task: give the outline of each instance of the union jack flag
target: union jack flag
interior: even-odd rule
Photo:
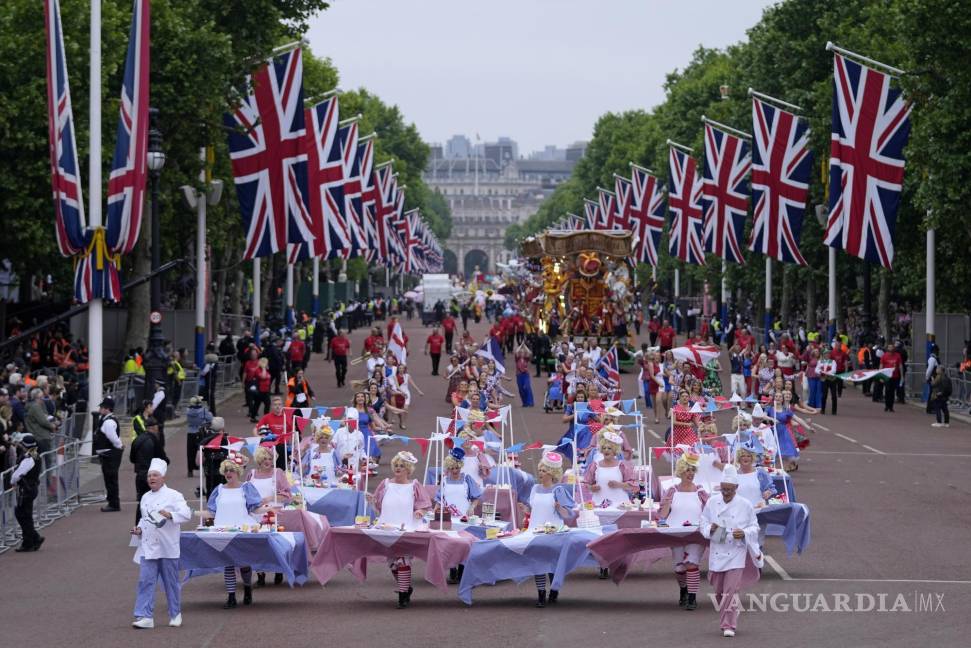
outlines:
[[[615,223],[618,221],[617,216],[617,200],[614,193],[598,187],[598,198],[600,217],[602,225],[601,229],[611,230],[615,229]]]
[[[635,248],[636,260],[656,267],[658,263],[658,249],[663,228],[666,207],[660,182],[644,168],[632,164],[632,182],[630,222],[638,241]]]
[[[672,216],[669,238],[669,253],[684,262],[699,265],[705,265],[705,261],[701,238],[702,214],[700,203],[702,184],[697,174],[697,163],[689,154],[670,145],[669,150],[669,164],[670,170],[668,203]]]
[[[320,156],[316,184],[321,199],[323,226],[323,246],[319,253],[328,259],[348,257],[351,246],[351,236],[350,226],[346,218],[344,192],[344,162],[339,135],[339,103],[337,95],[321,101],[313,109],[314,117],[312,125]]]
[[[744,264],[741,242],[744,235],[745,218],[747,214],[749,189],[745,180],[751,166],[750,144],[741,138],[723,131],[709,123],[705,123],[705,150],[702,195],[701,203],[704,211],[704,232],[705,250],[727,261]]]
[[[344,174],[344,214],[351,236],[351,247],[344,256],[348,258],[363,256],[367,244],[361,207],[361,183],[359,163],[357,159],[359,147],[359,128],[355,118],[340,126],[338,130],[338,137],[342,155]]]
[[[588,199],[584,199],[584,208],[586,223],[586,229],[593,230],[603,229],[604,225],[601,216],[601,208],[598,203]]]
[[[237,195],[240,204],[246,236],[244,259],[266,256],[284,249],[288,243],[313,243],[318,226],[311,215],[308,198],[309,192],[305,118],[303,99],[301,49],[297,48],[275,57],[255,71],[247,81],[253,93],[243,97],[233,112],[224,115],[224,123],[231,130],[228,138]]]
[[[306,146],[308,170],[308,194],[311,217],[315,225],[315,236],[313,241],[305,243],[288,244],[288,261],[292,263],[312,257],[319,257],[327,254],[331,240],[330,232],[326,230],[325,223],[332,226],[333,220],[325,221],[325,213],[332,213],[333,201],[332,197],[323,183],[326,174],[323,170],[337,134],[338,113],[337,98],[333,97],[305,110],[305,123],[310,126],[306,129]]]
[[[392,178],[390,205],[391,209],[387,221],[389,239],[391,242],[392,257],[389,264],[400,272],[405,270],[407,259],[407,250],[406,243],[407,237],[403,236],[405,210],[404,205],[405,201],[404,190],[398,184],[398,175],[394,174]]]
[[[582,230],[586,228],[586,222],[584,218],[574,214],[568,212],[567,219],[566,228],[572,230],[577,231]]]
[[[369,263],[376,259],[378,250],[378,238],[375,214],[376,196],[377,191],[375,182],[373,161],[374,157],[374,141],[372,137],[361,139],[359,145],[358,154],[359,176],[361,180],[361,211],[364,227],[366,245],[365,256]]]
[[[108,185],[106,227],[107,245],[113,254],[127,254],[133,250],[139,236],[147,175],[147,155],[149,116],[150,0],[134,0],[133,12],[122,87],[116,145]]]
[[[619,399],[621,394],[621,389],[619,365],[619,360],[616,346],[612,346],[598,361],[595,368],[597,372],[605,383],[613,392],[610,398]]]
[[[391,257],[391,242],[389,236],[389,219],[391,211],[390,199],[393,177],[393,170],[390,162],[375,168],[373,173],[374,177],[375,196],[374,213],[377,236],[377,260],[388,265]]]
[[[84,233],[86,226],[76,143],[59,5],[58,0],[45,0],[45,22],[47,45],[47,86],[50,158],[56,222],[56,236],[60,252],[64,256],[76,255],[85,249]]]
[[[749,249],[783,262],[807,265],[799,246],[808,195],[808,186],[812,163],[812,157],[808,146],[809,138],[808,124],[791,113],[753,97],[753,156],[751,177],[754,224]]]
[[[892,89],[890,76],[835,54],[834,59],[834,94],[830,162],[830,210],[825,238],[826,245],[844,249],[847,253],[890,268],[893,260],[896,216],[901,194],[905,166],[903,151],[909,136],[911,106],[903,98],[900,90]]]
[[[631,180],[623,176],[615,174],[614,177],[615,181],[616,211],[615,217],[613,225],[615,229],[624,230],[628,230],[632,229],[631,209],[632,209],[632,185]]]

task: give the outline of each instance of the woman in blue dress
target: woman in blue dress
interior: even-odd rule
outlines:
[[[571,486],[560,483],[563,475],[563,456],[555,452],[547,452],[538,464],[537,469],[538,483],[533,486],[527,502],[530,514],[529,529],[542,529],[549,525],[559,527],[575,517],[575,502]],[[556,603],[559,591],[552,589],[553,574],[535,574],[534,578],[537,590],[537,607],[545,607],[547,602]],[[550,586],[549,599],[547,599],[547,582]]]
[[[358,426],[364,437],[365,446],[369,451],[370,458],[376,462],[380,460],[382,454],[378,444],[373,438],[372,428],[374,432],[386,432],[391,426],[377,415],[371,404],[368,394],[362,391],[356,393],[352,405],[358,412]]]
[[[776,420],[776,432],[778,439],[779,451],[785,470],[791,472],[798,469],[799,451],[792,428],[793,420],[810,430],[810,424],[795,415],[791,408],[785,406],[783,392],[776,392],[774,396],[773,405],[766,409],[766,414]]]

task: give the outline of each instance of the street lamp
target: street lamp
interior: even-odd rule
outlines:
[[[162,147],[162,133],[157,129],[158,109],[149,107],[150,125],[148,140],[147,163],[152,184],[151,189],[151,298],[150,331],[145,361],[146,379],[145,397],[150,399],[157,385],[165,383],[168,361],[161,324],[161,290],[158,270],[161,264],[160,257],[161,250],[159,204],[159,180],[161,171],[164,166],[166,157]]]

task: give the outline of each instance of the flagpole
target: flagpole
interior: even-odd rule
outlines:
[[[261,313],[261,259],[257,257],[253,259],[252,280],[253,285],[252,304],[253,329],[252,334],[255,339],[259,341],[259,324]]]
[[[721,286],[721,308],[720,306],[721,332],[723,336],[727,329],[729,293],[727,283],[727,263],[725,259],[722,259]]]
[[[680,332],[680,323],[678,315],[678,306],[677,302],[680,297],[680,268],[676,266],[674,272],[674,293],[675,309],[673,314],[673,318],[676,332]]]
[[[932,347],[935,343],[936,333],[935,321],[936,317],[936,230],[930,226],[926,232],[926,284],[925,288],[926,294],[925,322],[926,340],[926,358],[930,357]],[[928,220],[932,217],[930,209],[927,214]]]
[[[295,324],[295,320],[293,316],[294,296],[293,297],[294,283],[294,264],[289,262],[288,261],[286,269],[286,306],[285,321],[287,325],[291,327]]]
[[[319,313],[319,287],[320,257],[313,257],[313,266],[312,293],[313,297],[312,302],[312,314],[315,319]]]
[[[836,275],[836,248],[829,246],[828,251],[828,336],[827,340],[832,340],[836,334],[837,304]]]
[[[91,230],[102,227],[102,188],[101,75],[102,67],[101,44],[101,0],[92,0],[90,25],[89,108],[90,119],[89,130],[89,201],[88,220]],[[101,403],[103,395],[103,303],[101,298],[90,299],[88,311],[89,370],[88,381],[88,407],[90,411]],[[87,417],[81,453],[87,455],[91,453],[89,432],[93,434],[93,429],[87,430]]]
[[[772,303],[772,258],[767,256],[765,260],[765,308],[764,321],[765,337],[764,341],[767,347],[770,340],[770,332],[772,324],[772,317],[771,313]]]
[[[826,50],[835,52],[847,57],[854,58],[866,64],[881,68],[888,73],[894,76],[901,76],[905,74],[905,71],[900,69],[883,63],[849,50],[837,46],[830,41],[828,41],[825,48]]]

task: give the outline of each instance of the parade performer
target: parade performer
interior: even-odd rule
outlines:
[[[220,464],[220,473],[226,482],[216,487],[208,500],[208,511],[214,518],[213,527],[227,528],[258,524],[259,520],[252,514],[262,506],[262,498],[254,483],[243,481],[245,458],[241,454],[233,453]],[[228,595],[224,609],[237,608],[236,591],[237,582],[235,565],[227,565],[224,571],[225,588]],[[243,605],[252,604],[252,568],[242,565],[239,569],[244,585]]]
[[[254,461],[257,467],[249,471],[246,480],[257,488],[262,499],[261,504],[266,505],[271,504],[275,500],[281,504],[287,504],[292,497],[290,484],[285,472],[275,466],[275,452],[269,448],[260,446],[254,453]],[[257,586],[262,588],[265,584],[265,572],[257,572]],[[283,573],[276,573],[274,577],[274,584],[279,586],[283,581]]]
[[[364,456],[365,446],[365,437],[358,424],[359,413],[353,406],[345,412],[344,425],[339,428],[334,436],[333,440],[340,463],[356,472]]]
[[[378,462],[382,454],[378,444],[372,437],[374,432],[384,433],[390,431],[392,427],[377,414],[372,406],[368,393],[361,391],[354,394],[353,407],[358,413],[358,426],[364,438],[365,447],[369,449],[371,459]]]
[[[773,405],[766,409],[766,414],[777,421],[775,428],[779,446],[779,453],[787,471],[794,471],[798,469],[799,450],[792,428],[793,421],[808,429],[810,424],[795,415],[791,408],[784,406],[784,394],[780,392],[774,396]]]
[[[523,407],[534,407],[534,402],[531,384],[529,362],[532,354],[522,344],[515,354],[516,380],[519,393]]]
[[[466,451],[459,447],[453,447],[444,461],[445,474],[439,486],[435,499],[438,508],[444,507],[453,518],[466,518],[472,514],[482,494],[482,488],[472,477],[463,472],[466,455]]]
[[[618,459],[623,445],[623,439],[620,435],[610,431],[604,430],[599,434],[598,449],[602,458],[589,462],[582,480],[589,486],[594,504],[601,507],[616,507],[630,500],[632,494],[637,492],[638,487],[631,462]]]
[[[738,470],[739,483],[737,491],[739,496],[747,500],[756,508],[762,507],[767,500],[777,493],[776,489],[771,478],[766,470],[758,465],[758,460],[763,451],[756,437],[752,436],[740,444],[735,453]]]
[[[691,412],[690,398],[688,390],[680,390],[677,404],[672,408],[673,420],[673,433],[668,440],[672,446],[685,445],[692,447],[699,442],[699,436],[696,428],[700,423],[701,415]]]
[[[496,463],[492,456],[482,451],[478,443],[465,443],[466,450],[461,473],[469,478],[482,490],[485,486],[485,481],[489,478]],[[474,433],[466,428],[459,433],[461,437],[469,441],[478,441]]]
[[[548,525],[559,527],[574,517],[575,500],[570,486],[560,483],[563,475],[563,456],[555,452],[547,452],[537,466],[538,483],[534,485],[528,498],[529,518],[529,528],[544,528]],[[536,607],[545,607],[547,602],[547,574],[536,574],[534,578],[537,590],[537,600]],[[550,590],[549,601],[552,605],[558,599],[558,590]]]
[[[383,480],[369,499],[372,505],[379,515],[376,523],[410,531],[418,528],[426,511],[431,510],[432,504],[420,482],[411,478],[419,460],[410,452],[401,451],[393,458],[391,464],[393,477]],[[409,607],[412,588],[411,558],[407,556],[399,556],[391,559],[391,570],[397,584],[398,600],[397,609]]]
[[[710,540],[709,555],[709,581],[715,590],[716,602],[719,606],[720,626],[724,637],[734,637],[739,613],[738,604],[738,594],[741,588],[747,554],[751,556],[756,567],[762,567],[763,557],[758,540],[759,528],[754,509],[747,499],[737,496],[739,478],[735,466],[726,466],[721,480],[720,491],[709,500],[701,514],[701,533]]]
[[[339,454],[332,444],[333,432],[329,425],[325,423],[314,432],[314,442],[308,450],[308,464],[311,477],[316,476],[321,482],[336,486],[338,480],[337,474],[342,462]]]
[[[154,607],[156,586],[160,580],[168,603],[169,627],[180,627],[182,623],[181,608],[181,585],[179,577],[180,542],[181,524],[191,520],[192,514],[182,494],[164,484],[168,465],[163,459],[155,458],[151,462],[147,475],[150,490],[142,496],[140,503],[141,519],[132,533],[140,538],[141,553],[133,624],[134,628],[145,629],[154,628]]]
[[[700,524],[702,511],[708,499],[708,493],[694,483],[699,457],[692,453],[686,453],[677,460],[674,474],[680,479],[679,483],[664,493],[658,515],[660,525],[669,527],[696,526]],[[680,588],[679,607],[689,611],[697,609],[697,595],[700,585],[699,566],[704,546],[694,543],[679,546],[671,547],[675,574]]]

